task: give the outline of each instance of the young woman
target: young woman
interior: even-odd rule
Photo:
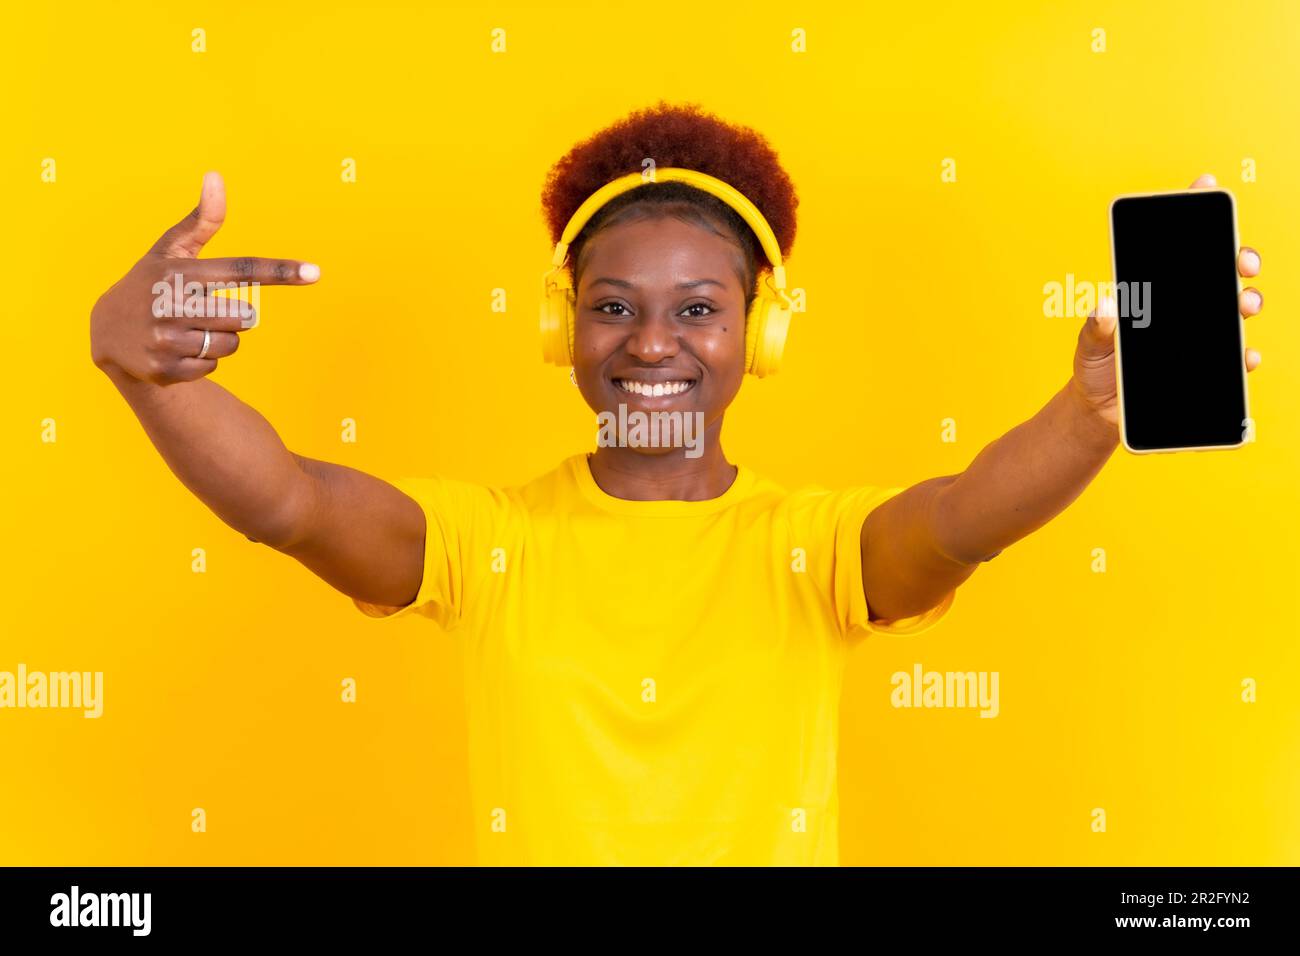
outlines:
[[[588,196],[651,161],[659,168],[695,170],[723,182],[754,204],[771,233],[766,250],[750,221],[712,193],[679,181],[646,182],[602,205],[571,241],[565,266],[573,284],[572,343],[560,341],[582,395],[595,412],[679,412],[702,425],[693,447],[603,442],[519,488],[484,487],[446,477],[381,480],[354,469],[293,454],[259,414],[206,376],[238,348],[240,318],[154,317],[154,284],[161,280],[311,283],[320,270],[297,261],[196,258],[225,216],[222,180],[209,173],[198,205],[95,305],[91,318],[92,358],[118,388],[177,477],[234,529],[301,562],[373,617],[427,616],[460,641],[464,651],[476,839],[482,863],[833,864],[837,862],[836,748],[841,671],[851,642],[871,632],[916,633],[935,624],[977,565],[1044,524],[1080,495],[1118,445],[1112,302],[1088,318],[1078,337],[1071,377],[1037,414],[986,447],[962,474],[937,477],[909,487],[787,491],[727,458],[720,439],[724,417],[756,352],[749,306],[793,243],[797,200],[789,178],[763,137],[692,108],[659,103],[579,143],[550,173],[543,203],[554,241]],[[1259,273],[1259,255],[1243,247],[1238,266],[1245,277]],[[1240,311],[1253,316],[1262,305],[1258,291],[1245,291]]]

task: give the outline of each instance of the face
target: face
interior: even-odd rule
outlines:
[[[587,243],[576,295],[574,380],[593,411],[616,413],[621,402],[628,411],[702,413],[707,433],[716,436],[723,413],[740,388],[744,375],[745,295],[740,274],[744,263],[737,243],[707,229],[672,217],[653,217],[609,226]],[[666,453],[666,448],[638,448],[647,454]]]

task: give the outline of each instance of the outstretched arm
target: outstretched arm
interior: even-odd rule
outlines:
[[[979,563],[1045,524],[1075,499],[1099,471],[1118,445],[1118,429],[1089,407],[1071,379],[1036,415],[986,446],[960,475],[935,478],[915,485],[873,510],[862,526],[863,581],[873,618],[893,619],[917,614],[935,605],[974,572]]]
[[[425,519],[418,504],[395,487],[363,472],[293,454],[261,413],[206,376],[238,349],[239,337],[254,317],[229,302],[218,303],[209,293],[188,310],[159,305],[156,285],[196,283],[196,299],[212,282],[308,285],[316,280],[319,271],[295,260],[198,258],[199,253],[218,230],[225,217],[225,191],[220,176],[208,174],[198,207],[167,231],[132,269],[97,301],[91,313],[91,359],[115,385],[176,477],[226,524],[246,536],[293,557],[341,592],[363,601],[397,607],[415,598],[422,577]]]
[[[864,521],[861,537],[864,590],[873,619],[889,620],[915,615],[933,607],[972,574],[978,565],[1048,522],[1075,500],[1095,477],[1118,445],[1118,406],[1113,349],[1117,317],[1115,300],[1107,298],[1090,314],[1078,337],[1072,377],[1037,414],[985,447],[962,474],[923,481],[878,506]],[[1263,304],[1258,289],[1243,289],[1239,308],[1245,317],[1259,313]],[[1245,246],[1237,259],[1241,275],[1251,277],[1259,274],[1259,255]],[[1244,359],[1248,372],[1259,364],[1259,353],[1247,348]],[[1215,186],[1213,176],[1201,176],[1192,188]]]

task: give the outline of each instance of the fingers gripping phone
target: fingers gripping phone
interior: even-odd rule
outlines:
[[[1113,266],[1119,315],[1116,332],[1117,379],[1122,439],[1126,449],[1136,453],[1235,448],[1255,439],[1248,408],[1243,323],[1239,308],[1238,244],[1235,201],[1223,188],[1185,191],[1121,196],[1110,204]]]

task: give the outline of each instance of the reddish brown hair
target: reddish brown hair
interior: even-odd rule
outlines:
[[[553,243],[558,242],[572,214],[590,195],[610,181],[628,173],[642,172],[644,159],[652,159],[656,167],[683,167],[703,172],[729,183],[753,202],[770,224],[783,257],[789,254],[795,238],[798,199],[792,182],[766,138],[752,129],[731,124],[693,104],[671,105],[661,99],[656,105],[636,111],[574,146],[548,173],[542,195],[542,209]],[[761,247],[747,223],[726,204],[707,193],[679,182],[646,183],[617,197],[599,210],[571,243],[569,265],[575,286],[583,247],[605,226],[649,215],[670,215],[715,229],[721,224],[744,251],[747,299],[751,299],[759,271],[768,263]]]

